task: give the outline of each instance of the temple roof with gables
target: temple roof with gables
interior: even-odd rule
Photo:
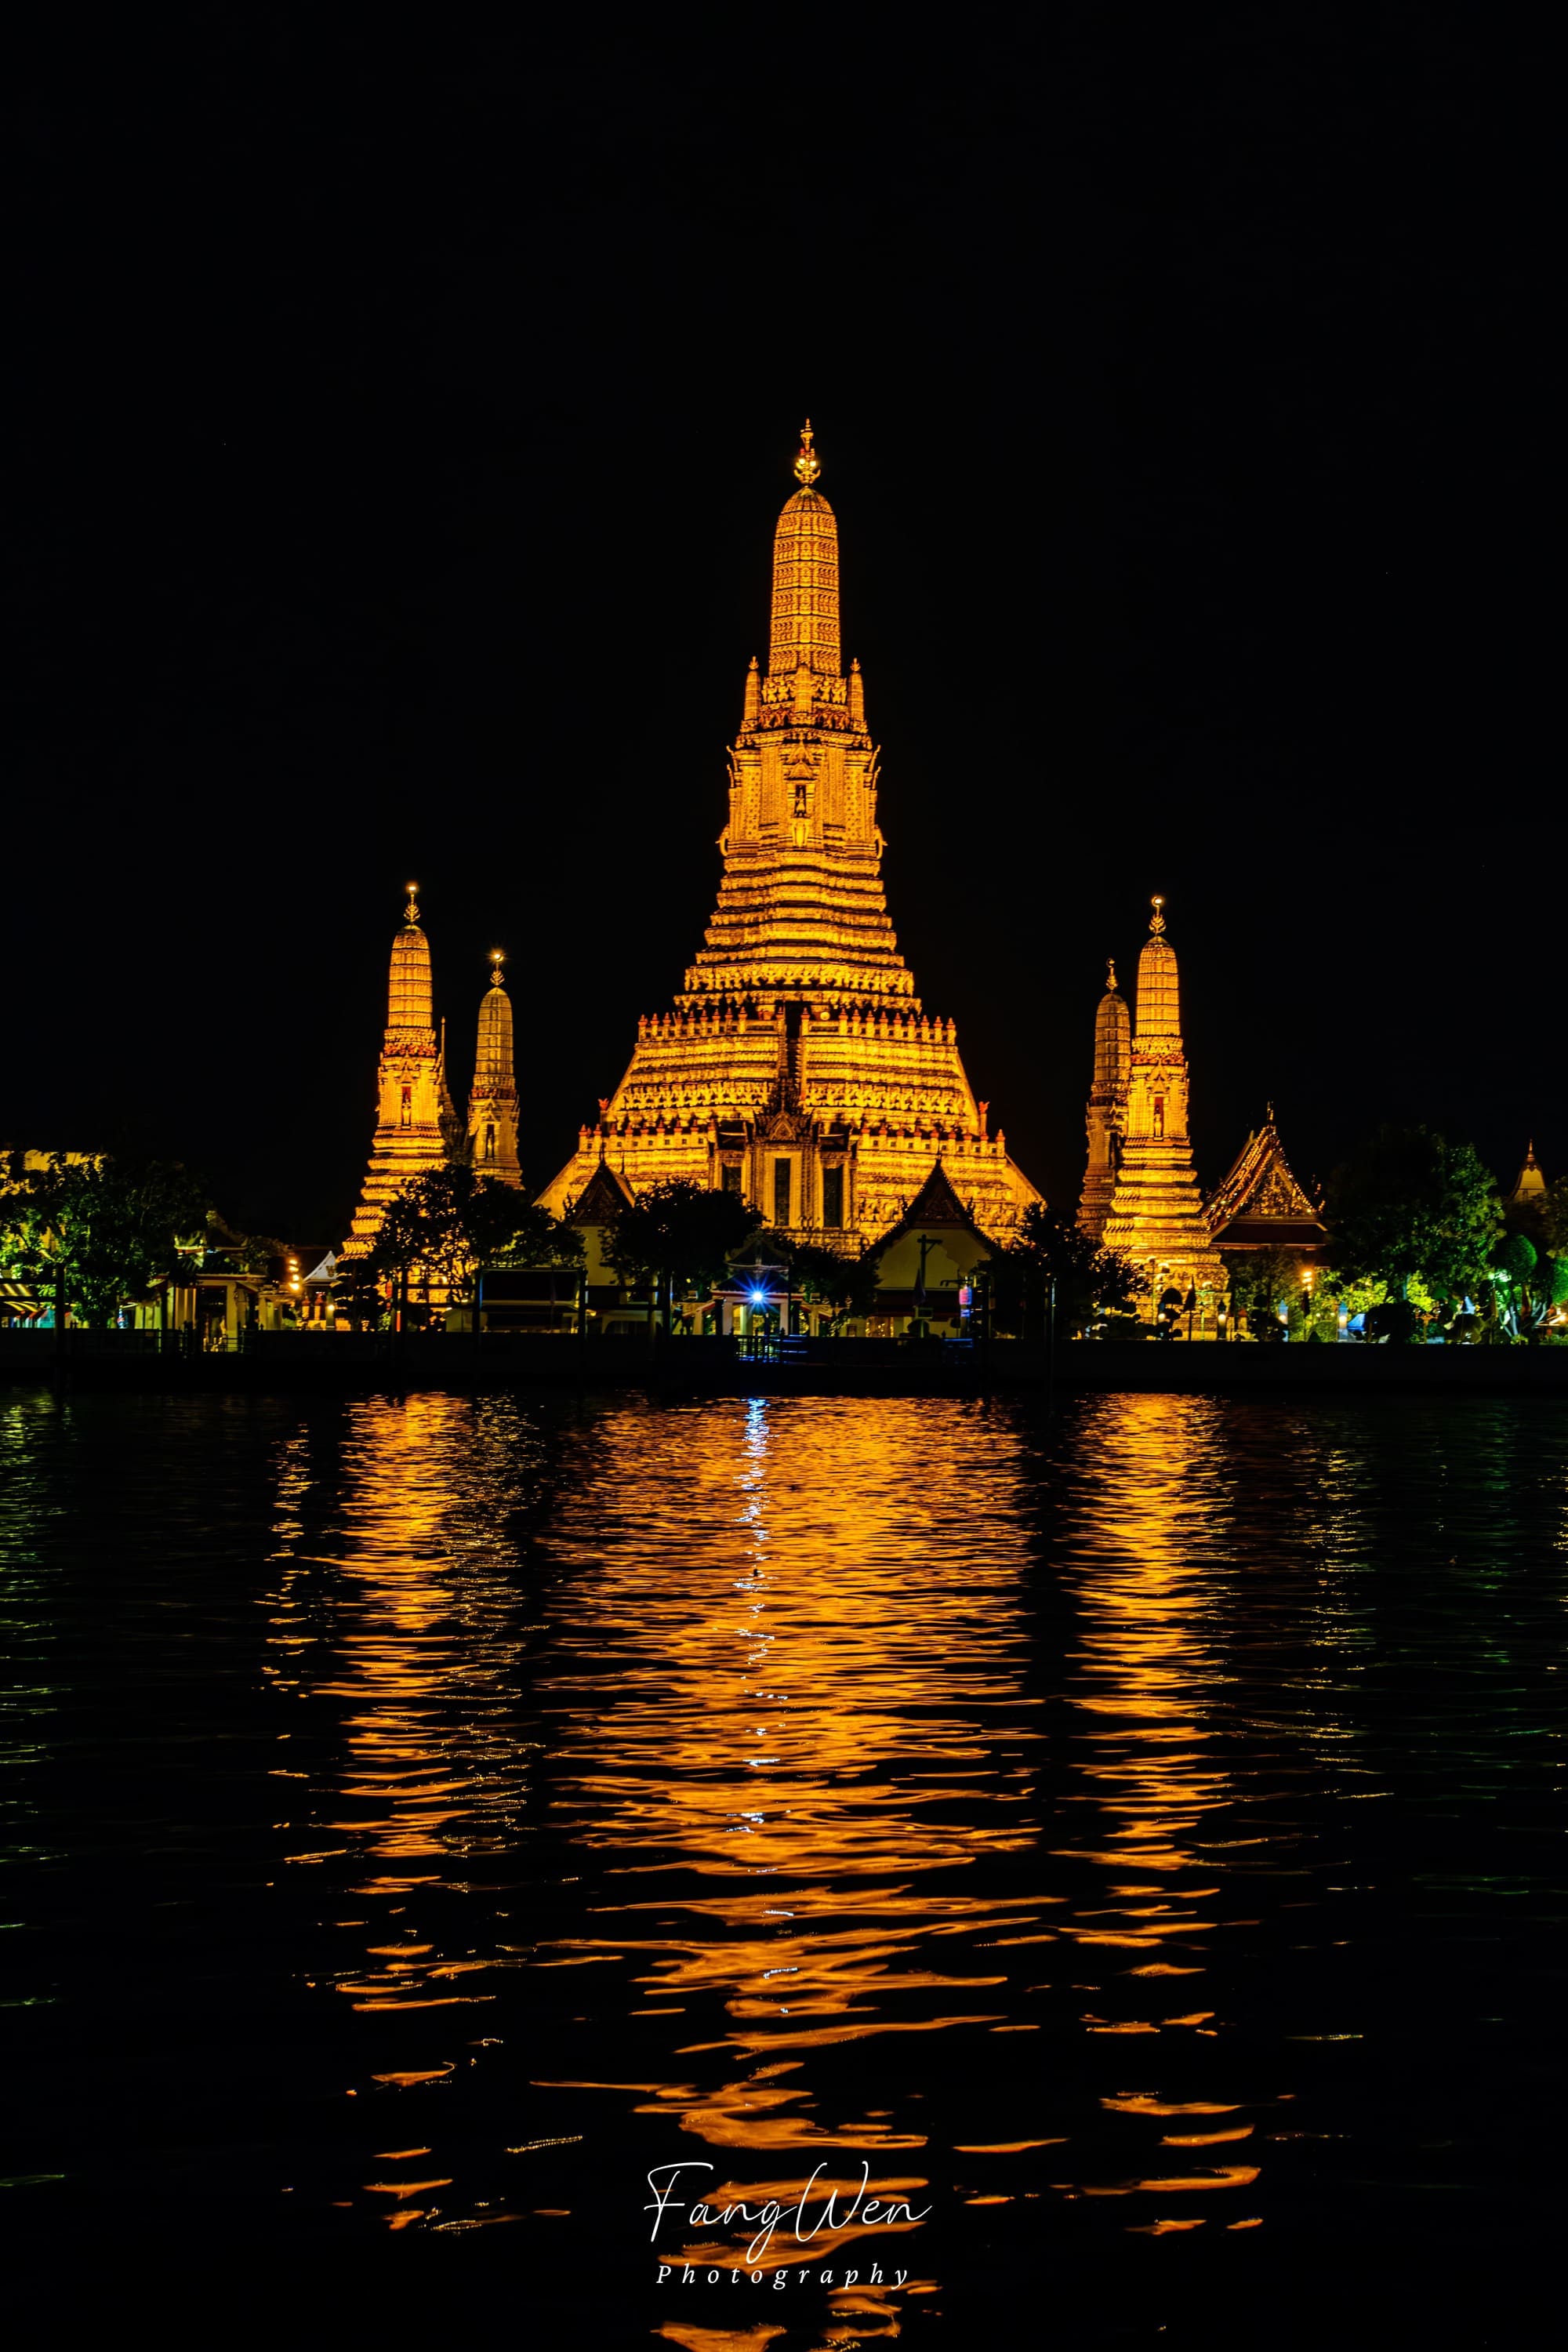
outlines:
[[[601,1160],[595,1167],[582,1192],[567,1211],[565,1221],[573,1225],[607,1224],[614,1222],[633,1199],[631,1189],[618,1173]]]
[[[992,1249],[996,1246],[994,1236],[987,1234],[961,1199],[940,1160],[934,1164],[904,1212],[875,1245],[880,1253],[893,1244],[897,1240],[919,1228],[942,1227],[960,1228]]]
[[[1270,1106],[1262,1128],[1250,1133],[1232,1168],[1207,1204],[1215,1245],[1226,1248],[1283,1246],[1310,1247],[1321,1245],[1327,1236],[1317,1206],[1295,1177],[1285,1156]]]

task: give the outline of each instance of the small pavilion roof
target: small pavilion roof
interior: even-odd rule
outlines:
[[[1215,1244],[1223,1247],[1263,1246],[1271,1244],[1301,1246],[1321,1244],[1325,1232],[1318,1207],[1292,1173],[1283,1150],[1270,1104],[1263,1127],[1250,1133],[1231,1169],[1210,1200],[1208,1212]]]

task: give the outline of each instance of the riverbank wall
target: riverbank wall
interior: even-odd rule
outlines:
[[[11,1384],[57,1382],[86,1391],[253,1394],[406,1392],[424,1390],[546,1389],[599,1392],[625,1389],[676,1394],[970,1394],[1008,1390],[1267,1395],[1303,1393],[1535,1394],[1568,1399],[1568,1348],[1066,1342],[1056,1347],[1006,1340],[974,1345],[848,1340],[789,1343],[771,1360],[742,1357],[731,1340],[685,1339],[657,1342],[486,1335],[259,1334],[239,1352],[193,1355],[159,1344],[158,1334],[69,1332],[63,1349],[49,1331],[0,1330],[0,1380]]]

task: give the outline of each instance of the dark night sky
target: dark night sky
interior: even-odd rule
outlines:
[[[530,1181],[547,1181],[698,943],[714,892],[725,765],[747,658],[765,647],[768,553],[802,415],[812,415],[841,532],[847,650],[859,654],[882,767],[891,911],[927,1006],[955,1014],[972,1076],[1026,1169],[1059,1201],[1077,1197],[1092,1013],[1109,951],[1130,979],[1151,889],[1163,889],[1182,967],[1200,1169],[1212,1182],[1272,1096],[1300,1174],[1324,1172],[1378,1116],[1422,1116],[1469,1138],[1510,1178],[1530,1132],[1552,1173],[1568,1166],[1568,1115],[1548,999],[1561,996],[1559,791],[1544,763],[1545,603],[1535,554],[1547,440],[1539,320],[1549,313],[1543,173],[1511,109],[1532,68],[1479,17],[1431,7],[1169,11],[1161,32],[1102,8],[977,12],[962,25],[892,12],[678,22],[541,34],[538,14],[428,19],[229,8],[167,12],[158,44],[11,56],[5,760],[14,792],[5,924],[5,1140],[133,1143],[204,1164],[233,1215],[306,1239],[342,1232],[368,1147],[387,951],[406,875],[420,878],[456,1087],[465,1089],[487,949],[510,950]]]

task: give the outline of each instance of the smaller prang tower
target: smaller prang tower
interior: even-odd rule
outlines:
[[[443,1167],[459,1148],[460,1136],[445,1075],[444,1039],[435,1026],[430,950],[421,921],[415,884],[410,883],[403,926],[395,938],[390,961],[387,1016],[377,1080],[378,1114],[369,1166],[342,1257],[350,1260],[366,1255],[378,1234],[388,1203],[410,1179]]]
[[[1149,938],[1141,950],[1120,1160],[1111,1199],[1100,1237],[1105,1247],[1123,1251],[1150,1276],[1151,1290],[1144,1312],[1154,1316],[1166,1291],[1197,1292],[1200,1306],[1226,1290],[1226,1272],[1211,1239],[1211,1228],[1194,1170],[1188,1122],[1189,1074],[1182,1039],[1177,959],[1164,933],[1163,898],[1154,896]]]
[[[1525,1159],[1512,1192],[1506,1198],[1505,1208],[1516,1212],[1531,1210],[1540,1206],[1547,1191],[1547,1180],[1535,1158],[1532,1139],[1528,1143]]]
[[[475,1174],[518,1188],[522,1181],[518,1151],[518,1096],[515,1078],[512,1009],[502,978],[502,950],[491,951],[491,981],[479,1007],[475,1067],[468,1110],[468,1151]]]
[[[1118,990],[1114,961],[1109,961],[1107,984],[1096,1013],[1093,1078],[1087,1107],[1088,1161],[1077,1219],[1079,1229],[1097,1242],[1101,1236],[1115,1187],[1124,1129],[1131,1061],[1131,1028],[1128,1006]]]

